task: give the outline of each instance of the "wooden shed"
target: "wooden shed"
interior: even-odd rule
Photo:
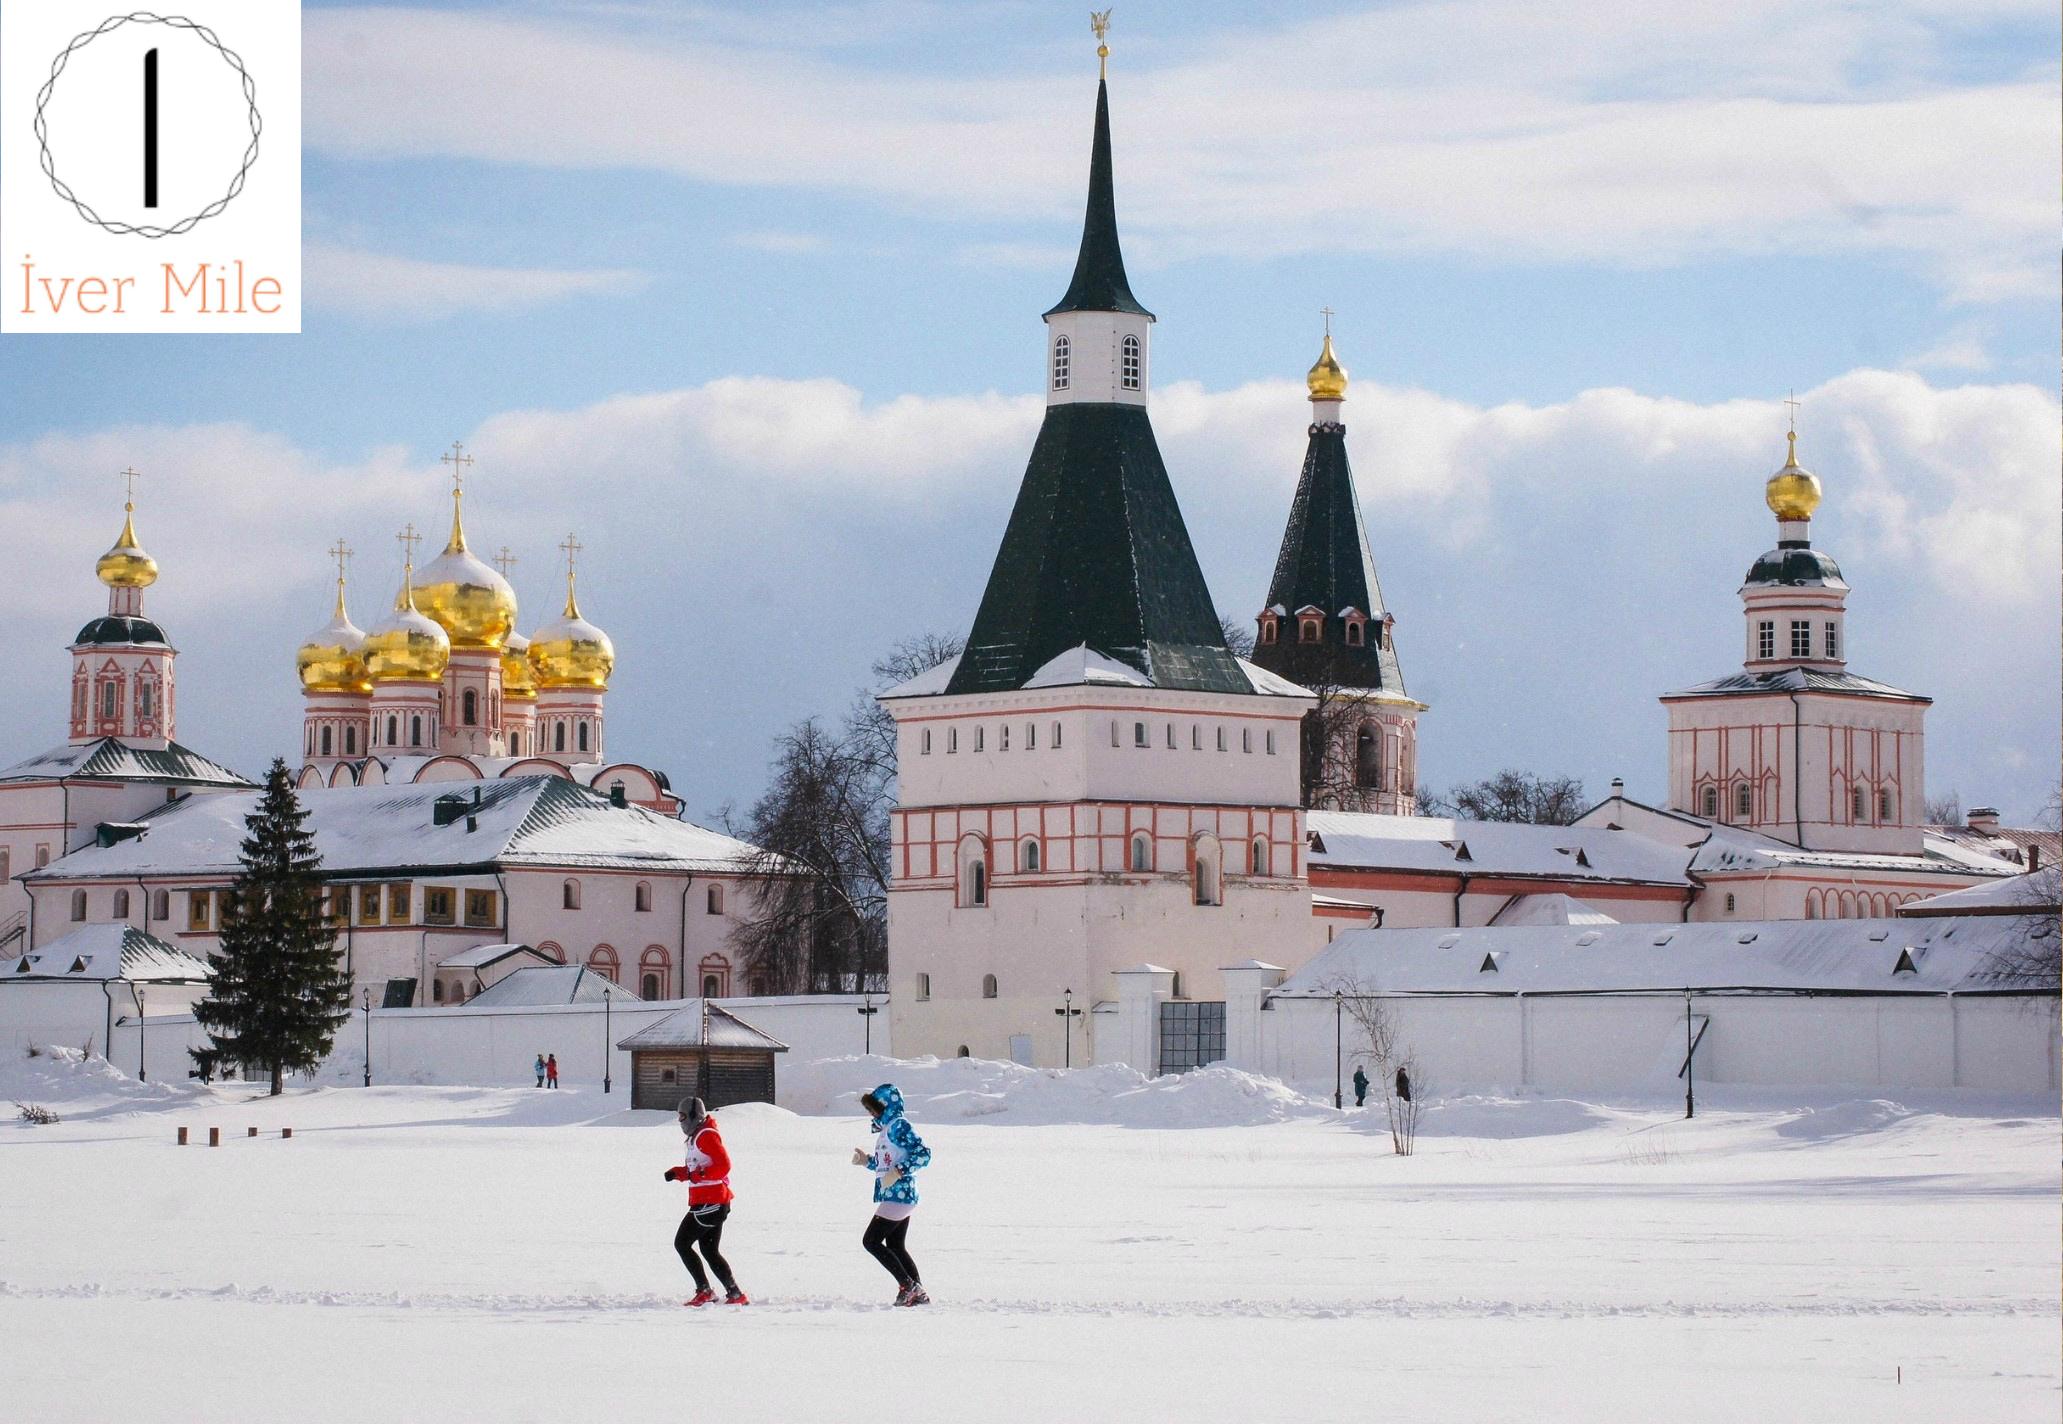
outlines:
[[[674,1111],[685,1098],[700,1095],[711,1110],[743,1102],[775,1101],[775,1054],[786,1051],[788,1046],[707,1000],[691,1000],[682,1008],[621,1040],[616,1046],[632,1055],[632,1108]]]

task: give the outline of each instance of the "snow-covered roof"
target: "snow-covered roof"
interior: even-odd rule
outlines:
[[[1795,692],[1819,692],[1926,703],[1932,699],[1853,673],[1809,668],[1787,668],[1764,672],[1730,674],[1668,694],[1664,698],[1784,694]]]
[[[606,996],[628,1001],[637,997],[586,966],[552,965],[521,968],[486,988],[465,1003],[464,1009],[554,1006],[581,1003],[601,1003]]]
[[[1721,823],[1705,822],[1712,827],[1710,836],[1694,851],[1689,868],[1699,876],[1732,872],[1764,873],[1790,868],[1883,870],[1901,873],[2013,876],[2021,867],[1968,845],[1923,832],[1921,855],[1803,849],[1765,834]]]
[[[1236,660],[1257,694],[1275,696],[1309,698],[1316,696],[1310,690],[1242,658]]]
[[[540,966],[552,966],[555,962],[540,950],[525,944],[499,943],[469,947],[440,960],[437,967],[441,969],[483,969],[512,958],[522,956],[533,956]]]
[[[123,922],[85,925],[34,951],[0,965],[0,980],[52,980],[205,983],[213,969],[203,960]]]
[[[173,741],[162,750],[135,746],[111,736],[91,742],[60,746],[0,770],[0,783],[58,780],[135,781],[175,785],[246,788],[253,786],[252,781]]]
[[[940,695],[945,692],[962,659],[962,655],[955,654],[923,672],[879,694],[882,699]]]
[[[1135,666],[1083,644],[1067,650],[1047,661],[1022,685],[1026,689],[1089,685],[1153,688],[1157,683]],[[880,694],[884,700],[944,694],[962,659],[957,655]],[[1242,659],[1235,659],[1256,695],[1310,698],[1310,691]]]
[[[1471,875],[1484,878],[1515,877],[1690,887],[1684,849],[1626,831],[1586,826],[1554,826],[1350,812],[1310,811],[1305,820],[1314,839],[1309,857],[1314,867]]]
[[[1997,915],[2002,914],[2056,913],[2063,902],[2063,875],[2055,865],[2034,872],[1973,885],[1900,906],[1899,915],[1925,917],[1967,914]]]
[[[742,871],[750,865],[755,848],[726,835],[634,805],[614,807],[607,796],[558,777],[542,775],[466,782],[308,789],[298,792],[327,875],[335,877],[403,873],[485,873],[497,868],[523,866],[677,871]],[[191,797],[155,810],[142,819],[143,833],[108,846],[87,846],[20,878],[40,882],[153,875],[212,877],[235,874],[245,821],[257,803],[257,792]],[[450,798],[458,812],[437,825],[437,802]]]
[[[785,1052],[788,1046],[713,1003],[708,1005],[707,1038],[703,1037],[704,1000],[688,1000],[684,1007],[648,1025],[618,1042],[618,1049],[692,1048],[702,1046],[723,1049],[757,1049]]]
[[[1552,925],[1594,925],[1618,923],[1615,917],[1584,901],[1559,892],[1518,896],[1501,908],[1490,923],[1499,926]]]
[[[1982,991],[2009,987],[1999,978],[2000,956],[2030,942],[2056,944],[2057,922],[2052,915],[1905,919],[1867,919],[1360,930],[1341,935],[1274,992],[1328,997],[1339,986],[1371,992],[1451,994],[1594,993],[1754,990],[1839,993]]]

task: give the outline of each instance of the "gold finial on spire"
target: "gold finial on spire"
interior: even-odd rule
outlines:
[[[1793,393],[1783,402],[1789,409],[1787,436],[1788,450],[1786,464],[1769,478],[1765,491],[1766,504],[1782,523],[1802,523],[1809,520],[1822,501],[1822,486],[1817,476],[1799,465],[1796,446],[1797,436],[1795,414],[1800,404]]]
[[[345,593],[347,577],[346,566],[354,552],[340,536],[336,544],[326,551],[335,561],[337,568],[335,614],[341,618],[345,616]]]
[[[1100,12],[1091,11],[1091,27],[1098,41],[1097,53],[1099,60],[1099,80],[1107,79],[1107,60],[1109,53],[1107,42],[1107,35],[1110,25],[1111,9],[1106,9]]]
[[[1328,306],[1320,308],[1325,324],[1323,345],[1320,356],[1307,374],[1307,385],[1310,399],[1315,402],[1343,402],[1348,383],[1348,374],[1338,361],[1331,341],[1330,320],[1335,311]]]
[[[567,593],[564,616],[568,618],[579,618],[575,594],[576,567],[577,555],[584,547],[573,533],[569,532],[567,539],[557,546],[565,556]]]
[[[462,442],[454,441],[449,452],[439,457],[440,462],[449,464],[452,468],[454,510],[452,532],[447,552],[464,551],[466,547],[462,524],[462,505],[463,483],[466,468],[475,463],[473,457],[464,454]]]

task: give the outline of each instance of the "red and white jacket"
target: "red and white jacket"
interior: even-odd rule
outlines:
[[[687,1146],[685,1165],[670,1170],[667,1176],[671,1179],[689,1183],[689,1205],[693,1207],[718,1205],[731,1202],[734,1197],[729,1184],[730,1160],[713,1115],[704,1119],[702,1125]]]

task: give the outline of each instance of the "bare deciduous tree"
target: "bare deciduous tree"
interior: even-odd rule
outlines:
[[[1422,1106],[1418,1064],[1415,1053],[1399,1039],[1396,1021],[1386,1001],[1367,983],[1343,975],[1329,981],[1325,988],[1338,993],[1343,1010],[1359,1031],[1366,1046],[1361,1054],[1375,1070],[1373,1076],[1382,1093],[1385,1113],[1395,1152],[1399,1155],[1412,1155]]]
[[[2007,881],[2008,896],[2025,906],[2026,916],[2013,918],[2015,929],[2009,942],[1991,954],[1981,974],[2001,986],[2053,991],[2063,988],[2063,934],[2058,934],[2057,907],[2063,891],[2063,867],[2051,866]]]
[[[1926,798],[1924,809],[1924,820],[1927,825],[1958,826],[1964,823],[1964,810],[1959,792],[1952,789],[1944,793]]]
[[[1587,809],[1582,781],[1571,777],[1545,777],[1510,767],[1480,781],[1456,786],[1443,796],[1425,797],[1420,802],[1421,813],[1453,816],[1460,819],[1568,826]]]

